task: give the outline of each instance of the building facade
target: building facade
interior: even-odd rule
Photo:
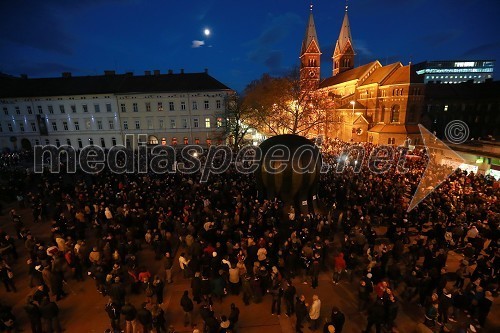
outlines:
[[[375,61],[358,67],[354,67],[355,50],[351,34],[347,5],[338,38],[335,44],[332,60],[332,77],[322,79],[311,74],[311,80],[316,80],[317,92],[322,96],[327,96],[332,99],[333,107],[325,111],[327,115],[323,133],[316,134],[332,138],[339,138],[343,140],[356,142],[367,141],[379,144],[390,144],[401,145],[410,140],[414,144],[418,144],[420,137],[418,126],[423,109],[425,85],[421,77],[417,75],[412,65],[403,66],[400,62],[384,66],[379,61]],[[311,8],[309,20],[301,50],[301,59],[318,59],[318,61],[301,61],[301,69],[306,73],[320,73],[319,57],[321,53],[315,27]]]
[[[28,149],[37,144],[68,145],[80,149],[87,145],[98,145],[106,149],[117,144],[133,148],[140,141],[145,141],[151,145],[178,145],[193,144],[208,145],[223,142],[225,132],[225,98],[232,90],[205,72],[201,73],[175,73],[162,74],[158,71],[147,71],[141,76],[135,76],[131,73],[117,74],[112,71],[107,71],[101,76],[72,77],[70,73],[63,73],[63,77],[36,79],[5,77],[0,77],[0,147],[16,150],[23,148]]]
[[[471,81],[474,83],[482,83],[493,78],[495,60],[451,60],[447,61],[428,61],[416,64],[415,67],[417,74],[422,75],[425,83],[431,83],[454,84]]]

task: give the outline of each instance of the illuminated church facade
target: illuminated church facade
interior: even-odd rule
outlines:
[[[311,6],[306,32],[302,44],[300,58],[300,80],[304,87],[312,88],[312,93],[317,92],[324,98],[330,98],[332,107],[326,110],[325,124],[323,133],[316,133],[329,138],[338,138],[345,141],[364,142],[371,142],[377,144],[392,144],[399,145],[404,144],[406,139],[410,139],[412,144],[421,144],[418,126],[424,105],[424,92],[425,86],[422,79],[416,73],[411,64],[405,66],[400,62],[383,66],[379,61],[374,61],[358,67],[354,67],[356,54],[351,34],[347,6],[345,12],[339,36],[336,42],[332,58],[332,76],[327,78],[321,78],[321,50],[317,35]]]

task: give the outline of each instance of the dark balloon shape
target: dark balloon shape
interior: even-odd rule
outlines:
[[[255,173],[259,196],[270,200],[279,199],[287,206],[293,206],[297,212],[305,213],[317,211],[318,207],[318,188],[322,161],[320,149],[310,140],[304,137],[296,135],[287,134],[271,137],[260,144],[261,156],[259,167]]]

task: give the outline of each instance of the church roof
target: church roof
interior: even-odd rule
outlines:
[[[370,75],[368,77],[363,83],[362,81],[362,85],[366,85],[376,83],[381,83],[385,78],[396,70],[403,65],[399,62],[378,68]]]
[[[351,69],[328,78],[324,80],[320,83],[320,88],[329,87],[341,83],[357,79],[359,79],[364,76],[365,73],[378,63],[378,60],[373,62],[369,63],[359,67]]]
[[[413,125],[393,124],[378,124],[368,130],[370,131],[368,132],[388,133],[403,134],[419,134],[420,132],[418,125]]]
[[[303,54],[308,48],[312,41],[314,41],[319,49],[319,44],[316,31],[313,15],[312,11],[312,7],[311,6],[311,11],[309,17],[308,23],[303,41],[301,50],[301,54]]]
[[[423,83],[423,76],[416,75],[416,71],[412,65],[406,65],[408,66],[403,66],[394,71],[391,75],[381,82],[382,85],[387,85],[415,83]]]
[[[28,79],[20,78],[0,78],[0,97],[22,97],[93,94],[116,93],[116,94],[129,93],[168,92],[191,91],[227,90],[231,89],[225,85],[206,73],[185,73],[180,74],[168,74],[137,76],[126,74],[107,75],[97,76],[83,76],[69,77]]]

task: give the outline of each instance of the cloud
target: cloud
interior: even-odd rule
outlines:
[[[77,72],[81,71],[77,68],[53,62],[42,62],[38,63],[24,63],[12,65],[3,69],[8,73],[18,74],[22,74],[26,73],[30,76],[36,77],[59,76],[63,72]]]
[[[283,41],[296,26],[302,26],[304,24],[300,17],[296,14],[290,12],[278,16],[272,17],[266,28],[264,30],[258,37],[243,44],[251,50],[247,54],[248,59],[254,62],[262,64],[267,67],[270,73],[282,73],[288,71],[289,69],[283,67],[283,53],[277,50],[283,48],[277,44]]]
[[[373,54],[373,52],[368,48],[367,43],[363,40],[359,40],[355,39],[354,41],[353,39],[353,46],[356,53],[367,57],[371,57]]]
[[[192,42],[192,46],[190,47],[194,48],[198,48],[206,44],[205,43],[203,40],[193,40]]]
[[[461,31],[453,29],[449,30],[435,31],[430,34],[421,37],[420,39],[433,48],[441,46],[455,39],[460,36],[461,32]]]
[[[496,41],[498,42],[483,44],[478,46],[470,49],[464,52],[463,55],[464,56],[484,55],[486,53],[491,53],[492,51],[496,51],[500,50],[500,41]]]
[[[77,15],[79,10],[86,9],[91,10],[96,6],[105,5],[110,3],[123,4],[131,4],[138,0],[97,0],[75,1],[49,0],[40,1],[38,0],[24,0],[22,1],[0,1],[0,11],[3,15],[0,21],[0,42],[10,42],[19,46],[24,46],[47,52],[53,52],[65,55],[71,55],[73,52],[73,42],[78,38],[71,35],[64,25],[64,17],[75,14]]]

